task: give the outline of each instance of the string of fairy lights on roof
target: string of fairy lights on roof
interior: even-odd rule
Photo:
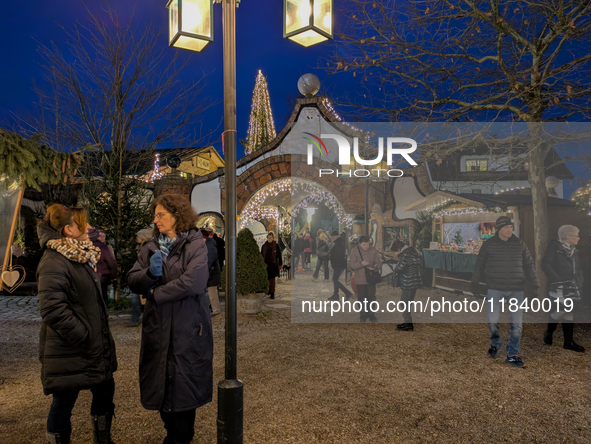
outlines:
[[[442,210],[435,213],[433,213],[433,217],[437,219],[444,217],[451,216],[476,215],[492,214],[501,212],[503,210],[499,207],[484,209],[486,208],[470,207],[464,208],[451,208],[446,210]]]
[[[366,132],[358,128],[343,120],[333,107],[332,104],[328,98],[324,98],[323,103],[325,106],[334,117],[341,123],[345,125],[355,131],[365,133],[366,135],[366,142],[369,143],[369,141],[370,135]]]
[[[267,206],[263,206],[268,197],[275,197],[282,193],[288,193],[293,197],[302,194],[308,195],[297,205],[292,210],[292,218],[297,216],[300,210],[307,208],[311,202],[324,205],[335,213],[340,223],[351,229],[353,221],[352,217],[346,213],[337,200],[329,191],[314,183],[295,178],[279,179],[271,183],[256,193],[241,212],[241,228],[251,224],[262,219],[273,219],[278,221],[278,228],[281,231],[289,227],[290,220],[286,218],[281,218],[277,207]]]
[[[271,107],[267,81],[261,70],[259,70],[256,79],[251,108],[251,112],[248,131],[245,146],[245,153],[249,154],[273,140],[276,136],[276,132]]]
[[[511,187],[509,188],[502,189],[500,190],[495,192],[494,194],[496,195],[512,191],[519,190],[523,190],[527,188],[528,187]]]

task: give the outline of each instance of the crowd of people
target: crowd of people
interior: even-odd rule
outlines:
[[[179,195],[169,194],[157,197],[150,206],[155,228],[137,232],[138,258],[127,277],[129,287],[143,302],[139,373],[141,401],[144,408],[158,411],[166,431],[165,444],[189,443],[193,439],[196,409],[212,400],[213,384],[213,347],[212,316],[220,312],[218,292],[224,257],[224,243],[208,228],[196,229],[198,216],[188,200]],[[117,264],[103,232],[89,227],[85,210],[55,204],[48,207],[46,217],[38,226],[39,239],[44,252],[37,271],[41,318],[40,355],[43,392],[53,396],[47,419],[47,440],[49,444],[70,443],[71,430],[70,417],[80,390],[91,390],[90,418],[95,444],[112,444],[111,423],[114,416],[114,373],[117,369],[116,347],[110,330],[106,293],[109,284],[117,278]],[[533,260],[524,242],[513,234],[513,221],[502,216],[496,222],[497,234],[483,243],[472,279],[474,295],[480,294],[482,279],[488,287],[487,321],[490,331],[489,357],[496,358],[502,346],[499,324],[499,305],[502,298],[523,299],[525,281],[536,291],[540,285]],[[318,259],[312,279],[317,280],[323,267],[325,283],[333,270],[333,294],[329,299],[338,301],[341,292],[347,301],[354,295],[340,279],[347,268],[353,271],[352,284],[359,301],[376,301],[376,286],[381,280],[381,255],[366,236],[361,236],[349,252],[344,232],[317,232],[315,249]],[[547,277],[549,295],[578,298],[584,282],[576,247],[579,240],[579,229],[565,224],[558,231],[558,239],[550,244],[543,259],[542,269]],[[391,251],[397,261],[392,280],[393,285],[401,288],[401,300],[411,302],[422,285],[422,255],[415,247],[396,240]],[[270,231],[261,251],[268,275],[270,297],[275,298],[275,281],[283,265],[281,248]],[[586,349],[574,342],[572,321],[557,310],[551,316],[542,341],[551,346],[558,323],[562,323],[565,349],[582,352]],[[511,313],[506,362],[516,367],[526,366],[519,356],[523,314],[518,310]],[[309,231],[302,236],[295,234],[292,244],[291,271],[294,279],[301,261],[303,269],[311,269],[312,237]],[[411,313],[407,310],[397,330],[414,331]],[[377,322],[374,313],[361,311],[360,321]]]

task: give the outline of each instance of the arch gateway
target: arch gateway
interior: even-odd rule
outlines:
[[[368,230],[378,250],[387,251],[394,240],[409,238],[411,231],[411,220],[415,218],[415,212],[406,212],[404,208],[434,190],[424,167],[417,167],[406,171],[403,177],[368,182],[356,177],[337,177],[333,175],[320,175],[320,169],[334,167],[338,162],[336,150],[331,150],[328,157],[315,158],[315,165],[307,165],[305,156],[296,153],[301,152],[302,138],[304,133],[318,134],[329,133],[341,135],[351,141],[359,132],[353,128],[343,125],[327,97],[298,98],[288,123],[271,142],[241,159],[237,166],[237,212],[239,220],[238,227],[252,226],[259,235],[264,233],[261,227],[273,232],[292,231],[297,228],[303,229],[307,219],[301,214],[311,212],[302,210],[316,208],[324,215],[324,219],[308,221],[308,228],[320,227],[326,230],[347,230],[348,236],[365,234],[367,213]],[[194,179],[190,202],[198,212],[223,215],[225,207],[224,169]]]

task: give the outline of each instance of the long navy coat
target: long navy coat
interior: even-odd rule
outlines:
[[[154,300],[147,300],[143,317],[139,371],[140,377],[141,403],[146,409],[170,412],[179,412],[193,409],[212,401],[213,379],[212,361],[213,353],[212,327],[207,290],[208,271],[207,248],[199,231],[193,229],[185,236],[181,235],[171,247],[167,260],[163,262],[163,275],[153,281],[148,273],[151,255],[160,247],[154,239],[142,246],[137,261],[128,274],[129,287],[136,294],[146,294],[154,287]]]

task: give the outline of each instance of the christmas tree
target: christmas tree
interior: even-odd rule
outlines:
[[[270,103],[267,81],[260,69],[256,78],[253,95],[247,140],[242,142],[245,146],[245,153],[249,154],[265,145],[275,138],[276,133]]]

